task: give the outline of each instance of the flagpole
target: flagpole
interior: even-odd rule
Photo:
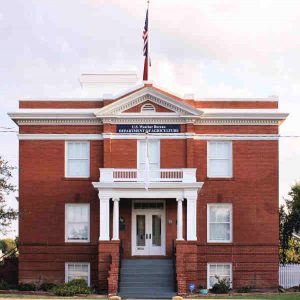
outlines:
[[[147,6],[145,24],[143,33],[144,45],[144,64],[143,77],[143,81],[148,81],[148,76],[149,58],[149,28],[148,23],[149,17],[148,19],[149,9],[149,0],[147,2]]]
[[[148,131],[146,131],[145,134],[145,161],[144,178],[144,184],[145,190],[147,190],[148,192],[150,180],[150,163],[149,158],[148,141]]]
[[[150,50],[150,24],[149,20],[150,22],[149,14],[150,0],[147,1],[148,18],[148,51],[147,64],[148,80],[150,80],[150,67],[151,63]]]

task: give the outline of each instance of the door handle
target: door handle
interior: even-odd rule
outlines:
[[[149,239],[151,239],[151,234],[149,234]]]
[[[148,239],[148,234],[146,234],[146,239]]]

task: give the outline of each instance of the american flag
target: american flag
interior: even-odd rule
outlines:
[[[146,57],[148,57],[148,9],[147,9],[145,22],[143,34],[144,45],[143,54]]]

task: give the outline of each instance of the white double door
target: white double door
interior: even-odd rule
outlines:
[[[134,202],[132,212],[132,255],[142,255],[146,256],[159,255],[165,255],[166,250],[165,243],[166,245],[165,236],[165,215],[164,202],[151,202],[151,200],[148,202]],[[154,208],[152,207],[157,206]]]

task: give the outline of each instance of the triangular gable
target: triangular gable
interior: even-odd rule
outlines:
[[[196,108],[181,101],[176,99],[170,95],[150,86],[147,86],[142,89],[135,92],[119,99],[108,105],[96,111],[95,114],[96,116],[100,117],[120,115],[124,114],[134,107],[145,103],[150,102],[164,108],[168,111],[174,114],[184,116],[199,116],[203,113]]]

